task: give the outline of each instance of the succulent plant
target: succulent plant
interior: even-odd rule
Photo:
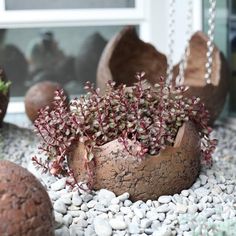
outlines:
[[[68,166],[67,160],[70,156],[71,150],[74,144],[81,142],[85,144],[86,148],[86,152],[83,157],[85,161],[85,168],[92,179],[92,171],[89,164],[93,159],[95,149],[108,142],[117,139],[123,144],[124,150],[140,159],[144,158],[145,154],[156,155],[163,149],[174,144],[175,138],[179,128],[183,125],[184,122],[190,120],[195,123],[198,128],[200,137],[202,138],[201,146],[202,154],[202,160],[211,164],[211,155],[214,150],[216,144],[216,140],[211,140],[209,136],[212,129],[208,125],[209,114],[204,105],[197,97],[187,98],[183,95],[188,88],[184,86],[174,87],[165,84],[164,78],[161,78],[160,83],[155,85],[155,88],[149,86],[144,79],[144,73],[138,73],[137,78],[138,82],[132,87],[126,88],[125,84],[116,87],[114,82],[108,81],[106,92],[103,96],[99,93],[99,89],[95,89],[91,83],[87,82],[85,88],[88,92],[84,95],[71,101],[69,105],[66,104],[66,98],[62,90],[56,90],[54,100],[54,107],[51,111],[48,107],[40,110],[38,118],[35,122],[36,131],[42,139],[42,143],[39,149],[46,154],[47,159],[43,161],[33,156],[33,161],[44,169],[44,171],[49,171],[55,175],[68,175],[72,177],[71,181],[74,183],[75,179],[72,172]],[[136,145],[130,145],[130,139],[132,143]]]
[[[9,88],[11,84],[11,82],[9,81],[6,82],[1,79],[1,76],[0,79],[0,93],[3,93],[1,94],[6,95],[9,90]]]

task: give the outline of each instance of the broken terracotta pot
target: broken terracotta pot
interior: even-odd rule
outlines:
[[[54,221],[52,204],[45,189],[35,176],[25,169],[24,168],[9,161],[4,160],[0,162],[0,231],[0,235],[15,236],[43,236],[41,235],[50,236],[54,236]]]
[[[207,51],[207,45],[208,37],[201,31],[197,32],[191,37],[189,45],[190,53],[187,59],[187,63],[186,68],[184,74],[185,81],[184,82],[185,85],[189,86],[189,90],[185,92],[187,96],[191,97],[193,96],[200,97],[202,101],[206,106],[210,113],[210,123],[214,122],[220,114],[224,106],[225,100],[228,92],[229,84],[229,77],[228,66],[226,60],[224,56],[216,46],[214,46],[212,64],[211,84],[206,84],[204,77],[206,69],[205,70],[205,65],[207,61],[206,55]],[[179,63],[174,68],[174,78],[177,76],[179,68]]]
[[[0,94],[0,128],[2,125],[2,123],[6,113],[9,101],[9,91],[5,94],[4,95],[1,91]],[[6,76],[4,70],[0,68],[0,79],[5,82],[7,82]]]
[[[190,122],[186,122],[179,130],[173,147],[168,147],[158,155],[154,156],[147,155],[144,160],[138,160],[136,156],[131,156],[124,150],[123,145],[116,140],[110,142],[100,147],[96,150],[94,160],[91,164],[95,163],[94,170],[94,189],[97,190],[103,188],[109,189],[118,195],[129,191],[131,200],[138,200],[157,199],[159,196],[173,194],[181,192],[181,190],[189,188],[193,184],[197,177],[200,169],[200,158],[201,154],[200,147],[200,139],[198,133],[194,124]],[[84,144],[79,143],[73,150],[69,160],[69,164],[75,174],[78,181],[87,181],[87,174],[84,168],[83,152],[85,151]]]
[[[132,86],[136,82],[135,73],[144,71],[149,81],[153,84],[158,83],[160,76],[166,76],[167,64],[167,60],[165,55],[157,51],[154,46],[139,39],[134,27],[125,27],[121,32],[114,36],[108,43],[103,52],[98,65],[97,76],[97,85],[103,93],[105,89],[105,84],[110,80],[114,80],[117,85],[122,84],[127,84],[127,86]]]
[[[131,86],[136,80],[134,76],[136,72],[144,71],[146,74],[145,78],[152,85],[159,81],[160,76],[166,77],[167,63],[167,57],[159,52],[150,44],[144,42],[138,38],[134,28],[130,27],[126,27],[112,39],[110,41],[105,48],[99,63],[97,74],[97,85],[104,93],[106,81],[112,80],[119,84],[123,83]],[[187,59],[187,67],[185,73],[185,82],[183,83],[190,87],[187,96],[199,96],[205,104],[210,113],[211,123],[218,117],[223,108],[228,90],[228,70],[226,61],[223,55],[216,46],[214,46],[213,57],[212,77],[211,75],[212,84],[206,85],[204,78],[205,73],[205,69],[207,45],[207,36],[200,32],[196,32],[190,40],[190,53]],[[174,67],[174,78],[177,77],[179,64]]]
[[[33,122],[37,119],[38,115],[38,111],[42,108],[49,106],[51,109],[53,106],[53,100],[55,95],[55,91],[58,89],[62,89],[62,87],[59,83],[50,81],[44,81],[37,83],[31,87],[30,87],[25,96],[25,109],[26,113],[31,121]],[[69,102],[69,98],[67,95],[67,102]]]

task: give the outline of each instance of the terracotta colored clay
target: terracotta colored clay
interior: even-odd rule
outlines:
[[[132,200],[139,200],[156,199],[162,195],[179,193],[181,190],[189,188],[193,184],[197,177],[200,169],[200,139],[197,131],[195,127],[191,122],[187,122],[179,129],[174,146],[172,147],[168,147],[156,156],[151,156],[147,155],[144,160],[140,161],[136,157],[128,155],[126,151],[124,151],[122,144],[115,140],[102,146],[96,151],[94,160],[96,164],[94,175],[94,188],[97,189],[105,188],[115,192],[118,195],[125,192],[129,192]],[[87,179],[86,172],[84,169],[83,155],[85,151],[83,144],[79,143],[74,149],[69,160],[69,165],[74,171],[79,181]]]
[[[31,87],[27,92],[25,96],[25,107],[26,113],[31,121],[34,122],[38,116],[38,110],[47,106],[52,107],[53,97],[54,99],[56,89],[61,88],[62,88],[60,84],[58,83],[53,82],[49,81],[44,81],[36,84]]]
[[[54,229],[53,225],[54,223],[53,210],[51,202],[46,191],[39,181],[29,172],[25,169],[9,161],[0,161],[0,231],[0,235],[15,236],[54,236]]]
[[[3,120],[5,116],[9,101],[9,92],[6,94],[4,94],[0,92],[0,127],[2,124]],[[7,80],[5,74],[5,72],[0,67],[0,78],[1,80],[6,82]]]
[[[135,77],[135,73],[145,71],[146,76],[151,84],[156,84],[159,80],[160,76],[166,76],[167,62],[166,56],[157,51],[150,43],[146,43],[139,39],[134,27],[126,27],[112,39],[108,43],[103,52],[98,66],[97,75],[97,85],[103,93],[105,86],[106,82],[110,80],[114,80],[118,85],[122,83],[131,86],[136,81]]]
[[[101,88],[101,91],[104,92],[105,85],[108,80],[114,80],[118,84],[123,83],[131,86],[135,81],[134,74],[141,71],[146,72],[146,78],[150,84],[154,84],[159,81],[160,76],[166,76],[167,61],[166,56],[158,52],[152,45],[145,43],[139,39],[133,28],[128,27],[123,30],[110,41],[106,47],[101,57],[97,73],[97,87]],[[211,78],[213,84],[206,85],[204,78],[205,72],[206,55],[207,47],[207,36],[201,32],[196,32],[192,37],[190,41],[190,53],[187,59],[187,67],[185,73],[185,82],[183,83],[190,87],[187,96],[199,96],[205,104],[210,113],[211,118],[210,123],[213,123],[219,115],[223,108],[228,90],[228,70],[226,61],[223,55],[214,44],[213,59],[212,74]],[[179,63],[174,68],[174,79],[178,73]]]
[[[190,49],[190,53],[187,59],[187,64],[186,69],[184,75],[185,79],[184,84],[190,87],[186,94],[190,97],[195,96],[200,97],[205,104],[210,113],[211,120],[210,123],[214,122],[221,112],[223,108],[228,91],[229,83],[229,76],[227,63],[223,55],[216,46],[214,46],[213,55],[212,65],[211,84],[206,85],[204,78],[205,72],[207,45],[208,38],[205,34],[199,31],[194,34],[191,39],[189,45]],[[175,73],[175,77],[178,72],[179,65],[176,65],[174,69]]]

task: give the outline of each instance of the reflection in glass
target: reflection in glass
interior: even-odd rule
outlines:
[[[4,29],[0,30],[0,65],[4,67],[9,80],[12,80],[11,96],[23,96],[29,87],[37,82],[47,80],[55,81],[61,83],[66,90],[71,94],[79,94],[83,93],[83,88],[86,81],[91,81],[95,83],[97,66],[102,52],[107,42],[113,35],[121,30],[124,26],[90,26],[88,27],[58,27],[43,29],[36,28]]]
[[[50,1],[46,0],[39,0],[35,1],[29,0],[5,0],[6,10],[18,10],[49,9],[74,9],[95,8],[134,8],[135,4],[135,0],[75,0],[53,0]]]

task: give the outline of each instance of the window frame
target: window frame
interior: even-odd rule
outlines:
[[[5,10],[5,0],[0,0],[0,28],[19,28],[42,27],[55,27],[78,26],[125,25],[139,25],[139,35],[142,40],[152,43],[159,50],[167,54],[168,20],[168,7],[171,0],[135,0],[135,8],[114,8],[78,9],[37,10]],[[202,29],[202,0],[193,0],[193,31],[200,30]],[[25,111],[23,99],[17,102],[15,98],[11,98],[8,108],[8,113],[20,113]],[[176,0],[177,8],[181,9],[182,5],[187,3],[189,1]],[[180,41],[185,39],[183,35],[179,35]],[[177,24],[176,29],[182,26]],[[157,22],[161,22],[161,24],[157,24]]]

